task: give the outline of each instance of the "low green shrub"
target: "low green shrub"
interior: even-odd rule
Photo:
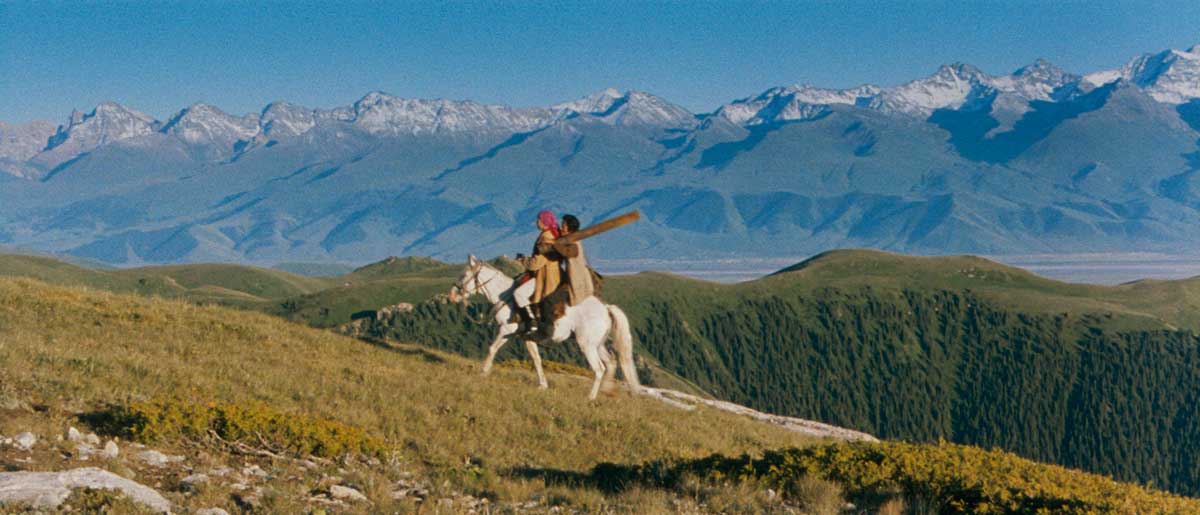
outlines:
[[[1007,452],[947,443],[921,444],[899,442],[869,443],[859,442],[770,451],[759,457],[744,456],[735,458],[716,455],[701,459],[672,464],[653,462],[633,467],[605,464],[594,468],[591,480],[610,491],[643,483],[677,490],[683,477],[697,476],[720,481],[752,481],[778,488],[782,495],[799,501],[812,496],[813,478],[835,482],[844,489],[847,497],[863,505],[880,505],[902,498],[911,506],[927,506],[930,512],[946,514],[1067,514],[1088,515],[1106,513],[1131,514],[1200,514],[1200,501],[1113,480],[1108,477],[1035,462]]]
[[[133,501],[119,491],[104,489],[83,488],[71,490],[72,492],[59,508],[60,513],[83,513],[101,515],[113,514],[130,515],[148,515],[156,513],[153,509]],[[20,513],[41,513],[34,510]]]
[[[108,430],[134,440],[149,442],[166,441],[181,437],[199,440],[209,440],[214,435],[228,442],[237,442],[256,447],[265,447],[272,451],[324,457],[335,457],[349,453],[375,455],[383,453],[382,442],[358,428],[332,420],[322,419],[302,414],[282,412],[261,403],[236,404],[212,402],[191,402],[174,399],[159,399],[112,407],[102,418]]]

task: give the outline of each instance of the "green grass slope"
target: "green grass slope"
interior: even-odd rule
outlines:
[[[488,378],[480,377],[476,361],[413,347],[385,348],[256,313],[50,285],[27,279],[0,278],[0,396],[22,399],[45,410],[87,413],[111,404],[122,405],[165,399],[195,405],[268,406],[270,410],[343,423],[381,440],[391,460],[469,482],[464,488],[521,490],[526,479],[498,480],[500,474],[517,468],[585,471],[603,461],[633,463],[652,458],[697,457],[713,452],[740,453],[809,442],[805,438],[776,427],[711,410],[682,411],[653,400],[620,394],[587,403],[588,378],[553,374],[551,391],[537,390],[531,372],[503,367]],[[0,432],[19,430],[19,421],[0,416]],[[487,479],[459,476],[485,463]]]
[[[328,279],[307,277],[276,270],[237,265],[215,264],[180,265],[100,270],[73,265],[50,258],[24,255],[0,255],[0,276],[28,277],[59,285],[80,286],[115,292],[136,293],[209,302],[224,302],[248,307],[272,303],[277,299],[306,294],[329,288],[334,284]]]
[[[623,461],[659,454],[695,456],[712,450],[739,451],[801,441],[786,431],[713,411],[681,412],[652,400],[619,395],[593,404],[585,402],[588,378],[554,377],[555,389],[540,392],[528,372],[504,369],[487,378],[480,377],[477,362],[416,348],[386,348],[250,312],[54,286],[25,279],[0,279],[0,324],[5,338],[0,357],[6,392],[41,403],[66,402],[81,409],[98,403],[180,396],[229,402],[263,401],[276,408],[333,418],[362,428],[401,447],[412,442],[424,459],[445,464],[468,454],[509,466],[536,460],[540,465],[578,468],[605,456]],[[574,448],[578,440],[595,439],[587,450]],[[535,449],[518,440],[537,434]],[[686,427],[687,435],[676,434],[671,427]],[[453,439],[443,438],[449,428],[457,431]]]
[[[753,281],[739,286],[746,289],[765,288],[775,289],[868,286],[876,288],[918,288],[971,291],[1001,305],[1039,313],[1114,313],[1132,327],[1147,327],[1164,324],[1169,328],[1185,328],[1200,330],[1200,278],[1177,280],[1145,280],[1114,286],[1068,283],[1045,278],[1024,270],[974,256],[948,256],[930,257],[912,256],[872,250],[839,250],[824,253],[758,281]]]
[[[823,447],[780,428],[709,409],[685,411],[621,392],[594,402],[585,401],[588,378],[553,373],[551,391],[537,391],[529,371],[502,366],[492,377],[480,378],[476,362],[414,346],[378,346],[246,311],[52,285],[28,279],[0,278],[0,397],[36,406],[36,411],[0,404],[0,435],[34,427],[44,435],[81,422],[187,454],[190,460],[244,465],[247,446],[233,447],[205,434],[272,447],[276,453],[342,457],[307,471],[285,456],[260,461],[270,473],[262,482],[265,511],[294,512],[312,510],[310,498],[333,474],[350,479],[367,493],[373,504],[345,507],[338,512],[416,511],[419,507],[391,500],[386,485],[419,477],[448,493],[465,492],[499,503],[532,501],[577,512],[632,513],[750,513],[837,510],[847,498],[864,507],[989,506],[992,513],[1023,513],[1039,506],[1065,507],[1064,513],[1191,513],[1198,502],[1003,455],[965,448],[887,444]],[[234,509],[239,490],[217,485],[164,492],[183,511],[220,504]],[[33,452],[34,460],[0,450],[0,460],[8,470],[53,469],[72,457],[49,442],[52,452]],[[137,478],[175,485],[180,478],[141,468]],[[130,463],[112,460],[96,464],[130,476]],[[1024,478],[1059,478],[1065,481],[1052,488]],[[374,455],[384,460],[349,459],[342,453]]]

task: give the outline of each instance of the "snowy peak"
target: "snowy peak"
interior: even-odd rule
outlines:
[[[937,109],[960,107],[973,97],[982,96],[990,86],[987,75],[973,66],[960,63],[943,65],[930,77],[913,81],[893,88],[885,89],[871,106],[882,111],[924,116]]]
[[[263,109],[258,121],[262,134],[272,137],[282,137],[297,136],[303,134],[316,125],[318,113],[311,109],[290,103],[277,101],[270,104]]]
[[[163,128],[162,132],[172,135],[190,145],[226,147],[232,148],[235,143],[252,138],[259,132],[258,121],[252,116],[235,117],[227,114],[215,107],[207,104],[199,103],[178,112]]]
[[[654,128],[692,128],[696,123],[695,115],[683,108],[654,95],[638,91],[628,91],[622,96],[614,100],[604,111],[592,114],[607,123],[619,126]]]
[[[1067,73],[1042,58],[1008,76],[994,77],[969,64],[961,63],[942,65],[931,76],[890,88],[867,85],[846,89],[828,89],[805,85],[771,89],[757,96],[736,101],[721,107],[714,113],[733,123],[743,125],[811,119],[821,116],[833,105],[850,105],[891,113],[925,117],[937,109],[958,108],[977,100],[998,94],[1007,95],[1009,103],[1027,103],[1031,100],[1056,100],[1073,90],[1080,77]]]
[[[551,119],[552,113],[546,109],[520,109],[496,105],[486,105],[471,101],[412,99],[399,98],[380,92],[371,92],[353,105],[353,125],[370,134],[381,135],[452,133],[475,131],[525,132],[543,126]]]
[[[75,110],[66,124],[58,127],[54,135],[50,137],[44,151],[35,158],[42,165],[52,167],[81,154],[95,149],[101,146],[146,135],[154,132],[158,124],[154,119],[144,114],[113,102],[103,102],[86,115]]]
[[[853,88],[840,90],[820,88],[807,85],[799,85],[788,89],[796,102],[814,104],[838,104],[857,105],[865,99],[878,95],[882,90],[878,86],[870,85],[863,85]]]
[[[71,141],[77,144],[92,147],[120,140],[132,138],[153,132],[156,122],[153,118],[114,102],[103,102],[86,115],[74,110],[67,125],[59,126],[57,132],[50,143],[49,148],[53,148]]]
[[[609,110],[613,104],[622,98],[623,96],[617,89],[610,87],[601,91],[580,99],[573,101],[556,104],[551,109],[566,111],[571,111],[582,114],[602,113]]]
[[[558,110],[571,110],[574,112],[582,114],[603,113],[623,96],[620,92],[612,88],[608,88],[603,90],[571,102],[556,103],[550,108]]]
[[[1045,101],[1061,99],[1067,93],[1073,90],[1082,78],[1076,75],[1068,73],[1044,59],[1038,59],[1033,64],[1020,68],[1010,76],[989,78],[985,82],[998,91],[1014,95],[1025,100],[1040,100]]]
[[[756,97],[739,100],[721,107],[715,114],[737,124],[744,125],[812,119],[822,115],[828,111],[828,106],[836,104],[853,105],[864,105],[880,94],[881,89],[873,85],[863,85],[848,89],[828,89],[802,84],[783,88],[773,88]]]
[[[1172,104],[1184,103],[1193,98],[1200,98],[1200,44],[1186,51],[1168,50],[1155,54],[1145,54],[1133,59],[1120,70],[1120,77],[1142,88],[1157,101]]]

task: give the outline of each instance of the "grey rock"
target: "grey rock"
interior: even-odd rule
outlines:
[[[265,471],[258,465],[251,465],[243,468],[242,473],[244,476],[249,477],[266,478],[270,475]]]
[[[241,508],[248,510],[258,509],[262,502],[262,496],[263,490],[259,487],[251,489],[245,489],[232,494],[233,499]]]
[[[363,494],[356,489],[339,485],[331,485],[329,489],[330,496],[334,499],[357,502],[369,502],[369,499]]]
[[[167,499],[153,489],[99,468],[89,467],[57,472],[10,472],[0,473],[0,504],[9,503],[19,503],[31,505],[35,508],[50,509],[60,506],[69,496],[72,489],[85,488],[117,490],[125,494],[129,499],[162,513],[169,513],[172,505]]]
[[[119,455],[119,448],[115,441],[109,440],[105,445],[100,455],[106,459],[116,459]]]
[[[206,475],[201,473],[196,473],[188,476],[181,479],[181,482],[186,483],[193,483],[191,484],[207,482],[210,478]]]
[[[16,435],[13,439],[13,445],[22,450],[30,450],[37,443],[38,439],[36,435],[31,432],[26,431]]]
[[[92,455],[96,453],[96,449],[92,446],[86,443],[81,443],[76,444],[75,450],[75,454],[76,458],[82,461],[88,460]]]
[[[94,433],[88,433],[84,438],[88,444],[95,446],[99,446],[101,442],[100,438]]]
[[[148,450],[142,452],[137,455],[137,459],[148,465],[156,467],[162,467],[172,463],[183,461],[183,456],[169,456],[154,450]]]
[[[198,488],[200,484],[206,483],[209,481],[209,477],[204,474],[197,473],[188,476],[181,479],[181,486],[184,491],[194,491]]]
[[[231,515],[225,510],[217,507],[208,508],[200,509],[195,512],[195,515]]]
[[[84,439],[83,434],[74,427],[69,427],[66,434],[66,440],[74,442],[82,441]]]

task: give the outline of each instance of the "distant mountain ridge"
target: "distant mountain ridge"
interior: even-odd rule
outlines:
[[[584,98],[544,107],[519,108],[468,101],[405,99],[374,91],[350,105],[322,110],[276,101],[257,113],[233,116],[205,103],[189,106],[163,121],[109,101],[64,123],[0,124],[0,211],[0,242],[120,264],[203,261],[278,262],[366,262],[397,253],[457,258],[470,251],[491,254],[523,252],[532,235],[531,216],[542,207],[580,214],[586,223],[623,210],[641,209],[646,219],[632,228],[598,238],[598,257],[798,255],[849,245],[919,253],[973,252],[995,254],[1140,250],[1176,252],[1200,249],[1200,149],[1200,45],[1136,57],[1121,68],[1077,76],[1041,59],[1008,75],[992,76],[966,63],[943,65],[931,76],[892,87],[865,85],[841,90],[805,85],[776,87],[698,115],[649,93],[607,89]]]

